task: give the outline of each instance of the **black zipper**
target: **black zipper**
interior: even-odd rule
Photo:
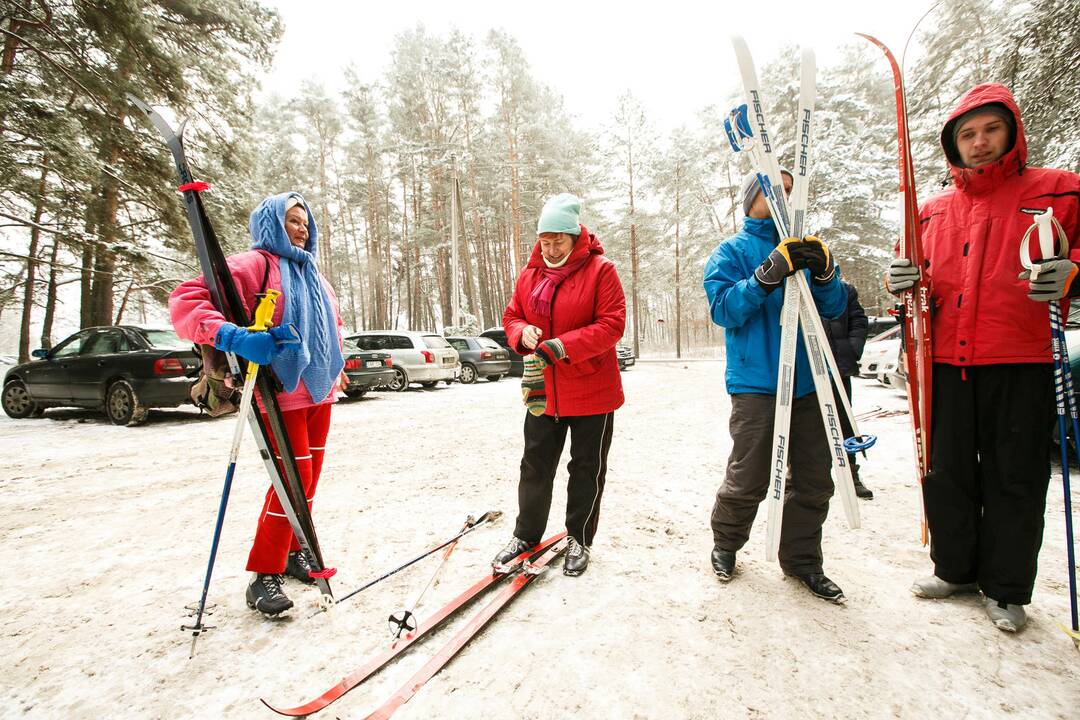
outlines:
[[[554,423],[559,424],[559,416],[557,400],[556,375],[556,367],[558,359],[552,366],[552,396],[554,403]],[[549,332],[550,336],[554,337],[554,311],[555,299],[559,288],[557,286],[553,292],[550,306],[549,319]]]

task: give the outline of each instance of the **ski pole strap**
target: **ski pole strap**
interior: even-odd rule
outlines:
[[[310,570],[308,574],[311,578],[320,579],[328,579],[337,574],[337,568],[325,568],[321,571]]]
[[[859,435],[844,439],[844,447],[847,452],[853,454],[860,451],[865,451],[874,445],[877,440],[877,436],[873,435]]]
[[[191,190],[191,191],[200,192],[206,191],[210,189],[210,184],[204,181],[192,181],[192,182],[180,185],[177,190],[182,193]]]

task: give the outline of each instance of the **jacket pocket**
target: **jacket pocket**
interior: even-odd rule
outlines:
[[[615,351],[611,350],[596,356],[592,357],[582,361],[568,364],[563,363],[558,366],[558,370],[560,374],[568,378],[577,378],[589,376],[599,372],[608,353]]]

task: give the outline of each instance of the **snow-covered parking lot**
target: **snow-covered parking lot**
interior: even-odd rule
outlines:
[[[1012,637],[991,627],[976,596],[938,602],[919,601],[907,592],[912,579],[931,570],[927,550],[918,543],[920,503],[912,472],[910,431],[906,414],[867,420],[862,429],[881,438],[861,467],[875,500],[861,503],[863,529],[848,530],[836,503],[825,529],[826,570],[850,598],[842,608],[816,600],[763,559],[763,512],[731,585],[720,585],[709,570],[709,512],[730,445],[721,362],[643,362],[623,375],[628,403],[617,413],[601,524],[588,573],[576,579],[549,571],[535,582],[397,714],[402,718],[534,718],[1075,717],[1080,703],[1080,655],[1058,626],[1069,621],[1060,475],[1051,481],[1040,573],[1027,631]],[[325,614],[312,617],[317,591],[290,581],[285,589],[298,604],[287,619],[269,622],[245,607],[243,569],[265,486],[263,470],[247,440],[228,513],[210,599],[219,603],[191,661],[184,606],[198,600],[234,419],[202,420],[182,411],[155,411],[144,427],[116,427],[91,411],[50,411],[44,420],[0,421],[0,530],[3,540],[2,716],[41,718],[272,718],[259,697],[289,707],[318,695],[389,642],[385,619],[421,587],[435,564],[426,562],[391,578]],[[339,595],[455,532],[467,515],[499,508],[504,519],[465,538],[418,614],[431,610],[483,575],[489,558],[512,534],[523,414],[517,382],[504,381],[381,394],[337,405],[314,515],[326,557],[340,572],[332,582]],[[380,704],[451,634],[443,630],[323,712],[322,717],[362,717]],[[903,397],[870,381],[856,380],[855,411],[904,408]],[[549,533],[559,529],[564,500],[556,490]]]

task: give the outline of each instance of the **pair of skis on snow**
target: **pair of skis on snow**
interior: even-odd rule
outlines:
[[[564,530],[519,555],[502,568],[491,571],[430,616],[417,624],[411,631],[394,641],[391,646],[348,675],[320,696],[302,705],[288,708],[277,707],[262,699],[265,705],[273,711],[285,716],[307,716],[322,710],[367,680],[396,659],[427,634],[436,629],[464,608],[495,587],[501,585],[490,602],[471,617],[466,624],[386,701],[365,718],[371,720],[387,718],[408,701],[514,598],[538,576],[542,570],[566,550],[567,540]]]
[[[848,525],[857,529],[861,523],[848,452],[863,451],[873,445],[875,438],[861,435],[842,386],[834,396],[830,373],[838,384],[840,375],[831,351],[804,272],[800,269],[785,282],[783,308],[781,312],[781,336],[769,486],[766,552],[768,560],[776,559],[779,546],[790,449],[790,423],[794,389],[798,334],[801,327],[809,358],[817,399],[832,455],[832,467]],[[812,140],[815,122],[816,65],[814,53],[807,48],[802,51],[801,78],[796,130],[796,157],[790,203],[786,195],[775,145],[775,137],[766,121],[764,105],[755,67],[745,40],[736,36],[733,41],[745,95],[745,104],[736,107],[724,122],[733,151],[748,155],[780,238],[804,237],[808,198]],[[844,439],[835,397],[839,397],[853,433],[851,438]]]

